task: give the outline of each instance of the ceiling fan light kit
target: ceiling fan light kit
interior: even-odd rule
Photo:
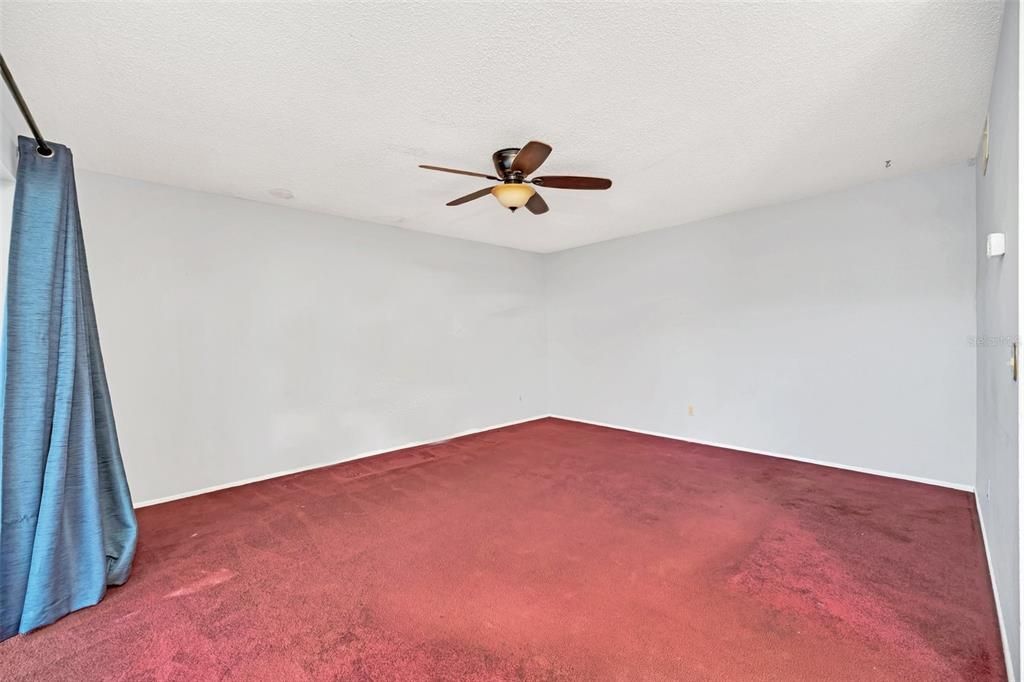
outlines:
[[[497,175],[492,175],[423,164],[420,168],[501,181],[497,185],[480,190],[448,202],[447,206],[457,206],[491,193],[501,205],[513,211],[525,206],[531,213],[542,214],[549,210],[548,205],[532,185],[561,189],[590,190],[601,190],[610,188],[612,183],[609,179],[580,176],[550,176],[527,179],[546,159],[553,149],[548,144],[532,140],[522,148],[505,148],[497,151],[491,156]]]
[[[535,195],[535,190],[529,184],[519,183],[498,184],[491,188],[491,192],[501,205],[513,211],[524,206]]]

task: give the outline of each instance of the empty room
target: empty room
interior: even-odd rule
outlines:
[[[1021,682],[1020,155],[1020,10],[1018,0],[579,2],[96,2],[0,0],[0,642],[0,681],[432,680]]]

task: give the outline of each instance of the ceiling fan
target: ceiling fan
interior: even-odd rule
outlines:
[[[492,193],[499,202],[513,212],[524,206],[532,213],[541,215],[550,209],[544,200],[531,185],[548,188],[587,190],[603,190],[611,187],[611,180],[592,177],[556,175],[526,179],[529,175],[538,169],[552,151],[551,145],[536,141],[530,141],[522,148],[507,148],[496,151],[492,157],[497,176],[430,165],[420,165],[421,168],[495,180],[501,184],[482,189],[448,202],[448,206],[460,205]]]

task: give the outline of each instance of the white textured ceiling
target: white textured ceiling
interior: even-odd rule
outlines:
[[[0,45],[46,135],[73,148],[82,168],[542,252],[552,251],[794,198],[973,156],[985,113],[1002,8],[1000,2],[642,3],[340,3],[312,4],[28,3],[2,0]],[[487,185],[485,180],[419,170],[420,162],[490,172],[490,153],[531,139],[549,142],[555,149],[540,173],[610,176],[616,184],[607,192],[542,190],[552,211],[542,216],[504,211],[490,196],[456,208],[443,203]],[[287,202],[269,195],[269,188],[290,188],[295,198]]]

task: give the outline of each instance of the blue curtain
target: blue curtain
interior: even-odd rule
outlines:
[[[0,366],[2,385],[0,431],[0,640],[46,625],[77,609],[93,605],[103,597],[107,585],[121,584],[128,578],[136,545],[137,527],[120,453],[98,338],[78,208],[71,151],[57,144],[50,158],[40,156],[32,139],[20,138]]]

